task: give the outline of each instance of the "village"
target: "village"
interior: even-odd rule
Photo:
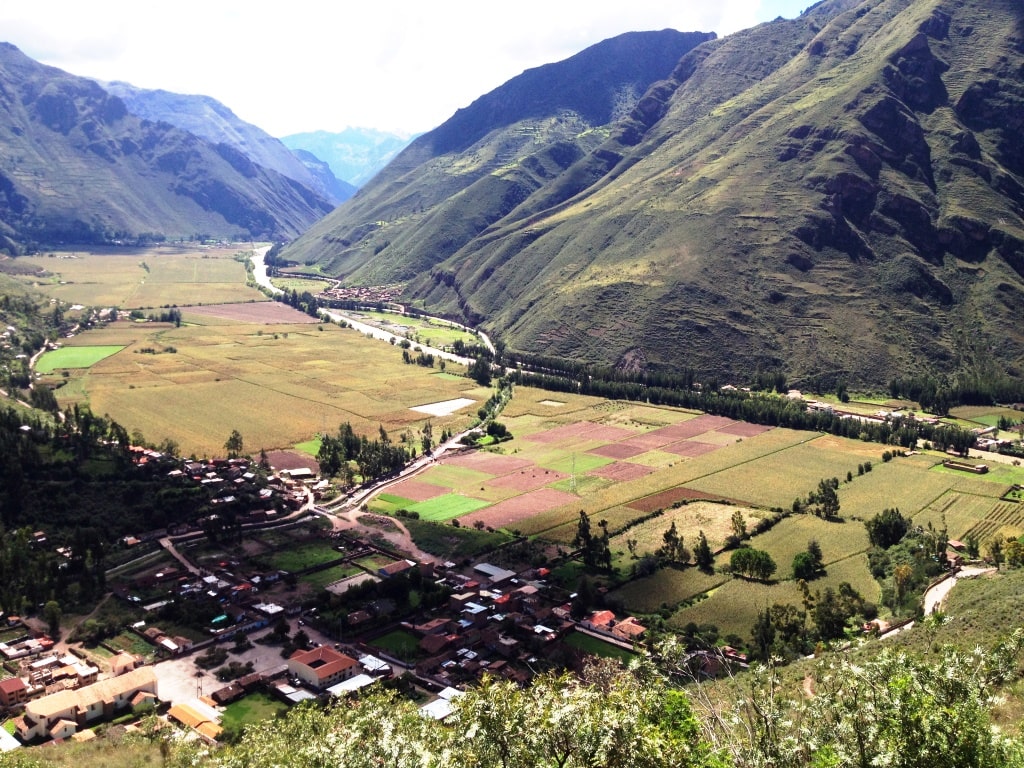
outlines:
[[[644,638],[647,629],[634,618],[584,604],[577,595],[551,584],[547,567],[506,568],[489,562],[415,560],[383,542],[332,528],[327,510],[317,504],[327,485],[308,469],[281,470],[258,483],[249,459],[177,460],[149,449],[137,449],[135,462],[165,464],[171,480],[218,487],[214,506],[225,511],[165,530],[142,532],[123,541],[128,551],[160,548],[172,555],[177,566],[139,571],[130,579],[111,578],[112,598],[140,618],[121,628],[121,636],[98,642],[106,657],[96,655],[86,643],[54,640],[40,623],[6,615],[0,641],[5,678],[0,681],[0,708],[16,723],[16,735],[0,734],[5,749],[57,740],[94,738],[98,724],[125,726],[153,713],[211,743],[221,737],[223,708],[251,694],[267,695],[288,706],[309,700],[349,696],[385,683],[396,686],[419,702],[424,716],[442,720],[450,711],[452,699],[488,675],[525,685],[543,670],[579,668],[595,643],[609,655],[627,658]],[[194,563],[188,545],[232,532],[238,537],[286,529],[330,544],[338,556],[309,570],[351,566],[357,573],[329,584],[318,596],[300,595],[299,573],[260,569],[237,559]],[[722,649],[694,654],[699,669],[711,675],[727,664],[745,664],[743,654]],[[325,617],[317,606],[325,600],[345,607],[344,621]],[[225,661],[229,653],[238,655],[218,678],[205,660]],[[33,538],[37,547],[50,546],[41,530]]]

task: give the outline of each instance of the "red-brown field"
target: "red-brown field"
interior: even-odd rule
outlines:
[[[634,457],[646,452],[648,449],[622,443],[610,443],[593,449],[587,452],[589,453],[615,459],[626,459]]]
[[[534,466],[532,461],[480,451],[462,454],[444,459],[442,463],[473,469],[493,475],[504,475]]]
[[[659,509],[665,509],[680,501],[707,499],[716,499],[714,495],[683,487],[676,487],[632,502],[627,506],[645,513],[653,512]]]
[[[732,420],[724,417],[710,415],[706,414],[683,422],[654,430],[647,434],[663,436],[671,438],[670,443],[674,440],[684,440],[714,430],[720,430],[724,427],[736,423]]]
[[[410,478],[391,486],[388,490],[389,493],[407,499],[418,502],[436,498],[449,492],[449,489],[438,486],[425,482]]]
[[[273,468],[277,470],[287,470],[307,468],[315,472],[319,472],[319,464],[314,458],[306,454],[295,451],[281,450],[267,452],[267,458]]]
[[[643,451],[654,450],[674,442],[678,439],[665,434],[659,430],[651,432],[635,436],[620,442],[619,445],[623,445],[640,448]]]
[[[592,470],[587,474],[593,475],[620,482],[637,479],[655,471],[654,468],[626,462],[615,462],[615,463]]]
[[[195,306],[183,307],[185,313],[247,323],[284,324],[319,323],[319,320],[284,304],[275,301],[263,302]]]
[[[752,437],[762,434],[772,429],[772,427],[744,422],[733,422],[735,423],[716,429],[720,432],[745,438]]]
[[[548,488],[543,488],[498,503],[490,507],[462,517],[461,522],[471,525],[480,519],[486,526],[497,528],[505,528],[537,514],[579,500],[575,495]]]
[[[696,457],[701,456],[719,449],[723,446],[695,441],[685,440],[665,447],[661,450],[685,457]]]
[[[612,442],[635,436],[635,432],[627,429],[588,422],[576,422],[529,435],[523,439],[548,444],[583,437],[589,440],[602,440]]]

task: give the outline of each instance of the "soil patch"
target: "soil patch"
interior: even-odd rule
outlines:
[[[711,494],[683,487],[677,487],[631,502],[627,507],[646,513],[650,513],[660,509],[670,508],[673,504],[680,501],[705,499],[709,500],[720,498]]]
[[[606,426],[590,422],[576,422],[533,434],[523,438],[532,441],[547,444],[582,437],[593,440],[618,441],[634,436],[635,432],[623,428]]]
[[[486,525],[497,529],[510,526],[520,521],[545,511],[567,504],[580,501],[576,495],[548,488],[544,488],[506,500],[480,511],[461,517],[460,522],[464,525],[472,525],[479,519]]]
[[[656,435],[668,437],[672,440],[682,440],[694,437],[707,432],[721,429],[734,423],[732,419],[706,414],[683,422],[651,431],[646,435]]]
[[[495,478],[488,484],[494,487],[519,491],[532,491],[569,477],[568,475],[552,470],[546,470],[536,467],[532,469],[525,469]]]
[[[587,473],[620,482],[632,480],[645,476],[655,471],[654,468],[626,462],[615,462]]]
[[[626,459],[631,458],[646,452],[648,449],[624,443],[611,443],[588,451],[588,453],[615,459]]]
[[[389,487],[387,492],[416,502],[424,501],[435,498],[450,492],[450,489],[434,485],[429,483],[414,479],[406,479]]]
[[[771,430],[774,427],[741,422],[736,422],[727,426],[718,429],[717,431],[724,433],[741,437],[754,437]]]
[[[319,473],[319,465],[315,458],[299,452],[287,450],[267,451],[267,458],[273,468],[277,470],[289,470],[306,468],[315,473]]]
[[[698,457],[717,450],[723,446],[695,441],[685,440],[665,447],[661,450],[685,457]]]
[[[186,313],[250,323],[277,324],[314,324],[322,321],[277,301],[181,307]]]

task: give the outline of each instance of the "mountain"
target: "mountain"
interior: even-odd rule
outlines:
[[[367,128],[347,128],[339,133],[320,131],[295,134],[283,137],[280,141],[294,151],[304,150],[325,161],[330,167],[334,175],[357,188],[366,183],[383,168],[403,149],[410,143],[411,138]]]
[[[0,43],[0,186],[0,250],[17,252],[26,246],[55,245],[62,242],[103,243],[125,239],[204,236],[291,239],[332,209],[331,203],[307,187],[283,175],[258,165],[227,143],[214,144],[163,122],[151,122],[131,114],[121,99],[111,95],[96,83],[35,62],[10,44]]]
[[[647,371],[691,368],[729,378],[757,368],[784,371],[793,382],[826,386],[839,381],[877,387],[897,375],[1022,375],[1024,365],[1024,145],[1017,138],[1024,123],[1024,7],[1015,0],[823,0],[794,20],[779,20],[700,45],[679,60],[619,119],[556,105],[555,97],[575,82],[557,79],[533,94],[504,85],[412,144],[354,198],[310,230],[282,255],[297,260],[316,259],[321,269],[355,284],[404,280],[406,300],[483,325],[510,348]],[[611,66],[604,82],[612,93]]]
[[[298,158],[288,147],[259,128],[240,119],[224,104],[208,96],[179,94],[161,90],[142,89],[120,81],[99,83],[109,92],[122,100],[130,113],[153,122],[165,122],[215,144],[225,144],[243,153],[253,162],[288,177],[313,190],[334,204],[347,200],[354,191],[340,185],[337,179],[332,176],[325,177],[321,163],[315,173],[303,158]]]

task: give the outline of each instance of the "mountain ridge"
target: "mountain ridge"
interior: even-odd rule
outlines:
[[[144,120],[131,114],[121,99],[109,94],[97,83],[36,62],[8,43],[0,44],[0,107],[7,119],[0,126],[0,247],[9,252],[65,242],[80,244],[204,236],[289,239],[331,210],[333,206],[312,190],[272,170],[263,168],[226,143],[215,145],[165,123]]]
[[[750,369],[785,370],[794,381],[825,386],[841,381],[876,387],[907,370],[946,377],[971,372],[1020,375],[1024,358],[1024,337],[1016,330],[1024,305],[1024,165],[1014,136],[1024,98],[1023,10],[1006,0],[983,4],[969,0],[824,0],[793,20],[778,20],[696,47],[647,90],[626,118],[600,126],[601,140],[552,135],[533,159],[559,152],[573,157],[512,205],[497,191],[523,173],[524,156],[512,159],[477,190],[474,227],[451,215],[451,202],[418,212],[397,206],[382,186],[389,183],[409,194],[421,184],[500,146],[491,140],[445,159],[391,164],[362,194],[314,227],[285,253],[353,282],[404,280],[407,301],[480,323],[509,347],[639,370],[695,369],[729,378]]]

